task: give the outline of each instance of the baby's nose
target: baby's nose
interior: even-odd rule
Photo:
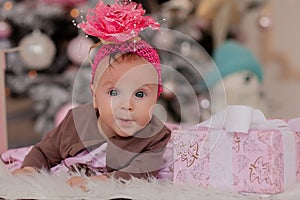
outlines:
[[[125,100],[122,101],[120,106],[121,108],[122,109],[128,111],[132,111],[133,109],[133,105],[131,99],[130,101],[130,97],[129,99]]]
[[[122,109],[128,111],[132,111],[133,110],[132,106],[128,105],[125,105],[121,106]]]

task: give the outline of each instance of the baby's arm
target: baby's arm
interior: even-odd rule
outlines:
[[[51,161],[50,163],[49,159],[54,160],[48,152],[48,151],[52,151],[54,155],[57,151],[55,147],[47,135],[44,140],[34,146],[26,156],[24,160],[20,169],[17,169],[11,173],[14,175],[19,174],[27,174],[31,173],[36,172],[40,169],[44,169],[48,170],[50,167]],[[49,149],[48,146],[53,146]]]
[[[26,156],[22,163],[21,169],[17,169],[11,173],[14,175],[19,174],[27,174],[31,173],[36,172],[40,169],[44,169],[48,170],[50,168],[50,164],[51,164],[50,160],[54,160],[53,156],[49,155],[49,152],[53,152],[51,153],[59,155],[59,153],[56,146],[53,142],[50,136],[51,134],[52,136],[55,131],[54,129],[53,131],[49,132],[45,138],[34,146]]]
[[[29,167],[36,169],[44,169],[49,170],[53,166],[60,163],[64,159],[68,156],[73,156],[69,154],[71,149],[70,146],[73,144],[80,141],[80,140],[77,134],[73,119],[72,112],[69,111],[65,118],[59,126],[49,132],[42,141],[35,145],[27,155],[24,160],[22,164],[22,168],[30,169]],[[84,148],[82,142],[79,148],[78,146],[78,151]],[[22,170],[17,170],[19,171],[13,172],[14,173],[21,172]],[[24,171],[29,171],[27,170],[23,170]]]

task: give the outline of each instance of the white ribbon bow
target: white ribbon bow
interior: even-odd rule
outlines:
[[[288,127],[287,123],[281,120],[277,119],[271,120],[267,120],[262,111],[243,105],[228,105],[226,109],[219,112],[214,115],[209,119],[199,124],[199,126],[203,126],[208,127],[214,129],[223,129],[227,132],[233,132],[248,133],[250,129],[262,129],[279,128]]]

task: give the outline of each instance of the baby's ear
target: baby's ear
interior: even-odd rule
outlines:
[[[90,87],[92,94],[93,102],[93,106],[96,110],[97,108],[96,101],[95,92],[92,84],[91,83]]]
[[[97,108],[97,107],[95,95],[93,95],[93,106],[96,110]]]

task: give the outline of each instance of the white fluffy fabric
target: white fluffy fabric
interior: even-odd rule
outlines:
[[[232,200],[241,200],[239,199],[252,200],[262,199],[271,200],[299,200],[300,194],[300,184],[281,194],[271,196],[248,194],[237,194],[239,193],[212,189],[202,189],[196,186],[175,184],[170,182],[154,180],[150,182],[142,181],[144,180],[134,179],[125,183],[120,183],[113,180],[106,182],[88,182],[89,191],[85,192],[78,188],[72,188],[66,184],[69,176],[65,174],[54,176],[52,176],[44,172],[26,176],[12,176],[10,172],[0,162],[0,197],[6,199],[102,199],[106,200],[118,197],[128,197],[135,200],[175,200],[197,200],[201,199],[210,200],[217,200],[221,199]]]

